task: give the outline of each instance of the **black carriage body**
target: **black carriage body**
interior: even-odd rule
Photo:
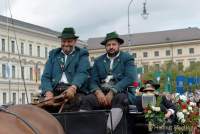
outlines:
[[[58,120],[62,125],[66,133],[67,134],[106,134],[106,126],[109,113],[108,111],[94,111],[90,112],[68,112],[57,114],[59,113],[53,114]],[[165,132],[161,131],[157,132],[159,131],[149,132],[148,130],[148,126],[142,113],[134,112],[129,112],[125,114],[124,114],[122,119],[120,123],[113,134],[165,134]]]

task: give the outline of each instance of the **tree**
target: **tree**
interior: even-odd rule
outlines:
[[[161,86],[160,89],[161,93],[167,87],[172,89],[172,92],[176,92],[176,78],[178,75],[182,75],[188,77],[199,77],[200,75],[200,71],[199,66],[200,68],[200,62],[195,62],[189,66],[189,67],[184,70],[185,69],[179,69],[181,68],[179,63],[175,63],[171,61],[168,61],[161,65],[159,72],[160,74],[160,80],[159,82]],[[157,77],[158,72],[157,68],[154,66],[149,66],[148,72],[145,72],[143,75],[143,80],[150,80],[148,79],[156,80],[156,75]],[[193,85],[192,87],[193,91],[195,88],[200,88],[200,84],[195,84],[197,85]],[[186,88],[184,89],[188,89],[188,84],[187,84],[183,86]],[[169,80],[170,77],[170,82]]]

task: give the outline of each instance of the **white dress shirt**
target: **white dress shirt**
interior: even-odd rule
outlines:
[[[61,83],[69,84],[67,83],[69,83],[66,76],[65,72],[63,72],[62,75],[60,82]],[[65,65],[67,60],[68,55],[64,53],[63,49],[61,52],[65,55]],[[73,49],[71,53],[70,51],[69,55],[73,53],[74,49],[73,47]]]
[[[120,52],[114,57],[109,57],[107,54],[107,57],[110,61],[110,70],[114,69],[113,68],[114,60],[119,56]],[[108,75],[105,80],[106,84],[107,83],[112,79],[113,79],[113,75]]]
[[[112,70],[114,62],[114,60],[120,55],[120,51],[115,57],[109,57],[107,53],[107,57],[110,61],[110,70]]]

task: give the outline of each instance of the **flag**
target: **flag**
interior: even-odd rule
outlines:
[[[165,77],[165,84],[164,88],[165,92],[171,93],[172,91],[172,76],[171,72],[168,71],[164,77]]]
[[[35,75],[36,79],[37,80],[35,80],[37,84],[38,78],[38,63],[36,63],[35,68],[35,73],[36,77]]]
[[[197,84],[199,87],[200,83],[200,77],[197,77]]]
[[[6,65],[6,78],[11,79],[12,77],[12,67],[9,61]]]
[[[183,76],[177,76],[176,79],[176,92],[180,94],[184,94],[184,85],[185,77]]]
[[[193,77],[188,77],[187,81],[189,89],[189,92],[192,92],[192,87],[195,83],[195,78]]]
[[[154,74],[154,78],[159,84],[160,80],[161,72],[159,71],[155,71]]]
[[[188,77],[188,79],[187,80],[189,81],[187,81],[189,86],[190,88],[195,82],[195,78],[193,77]]]
[[[140,88],[143,84],[142,83],[142,74],[144,74],[144,68],[142,67],[138,67],[137,70],[137,75]]]
[[[144,68],[142,67],[138,67],[137,69],[137,73],[140,74],[144,74]]]
[[[38,67],[38,63],[34,66],[33,73],[33,80],[37,83],[40,76],[40,74],[38,74],[39,68]]]

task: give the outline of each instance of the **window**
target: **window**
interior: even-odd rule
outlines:
[[[167,70],[170,70],[172,66],[172,64],[171,63],[167,63],[166,66],[167,66]]]
[[[13,93],[13,104],[16,104],[16,93]]]
[[[31,102],[33,102],[34,96],[34,95],[35,94],[31,93],[30,92]]]
[[[178,62],[178,69],[179,71],[183,71],[183,63],[182,62]]]
[[[32,44],[29,44],[29,55],[32,56]]]
[[[25,43],[21,42],[21,53],[23,56],[24,52],[24,44]]]
[[[178,55],[181,55],[182,53],[182,49],[178,49],[177,51]]]
[[[15,41],[11,41],[11,48],[12,46],[11,52],[14,53],[15,53]]]
[[[160,70],[160,64],[155,64],[155,70],[158,71]]]
[[[40,76],[41,76],[40,73],[41,75],[41,71],[40,68],[37,68],[37,80],[40,80]]]
[[[5,39],[1,39],[2,45],[2,52],[5,52]]]
[[[190,66],[194,66],[195,65],[195,61],[190,61]]]
[[[143,57],[148,57],[148,53],[147,52],[143,52]]]
[[[22,93],[22,104],[25,104],[25,93]]]
[[[148,65],[144,65],[144,71],[145,73],[148,72]]]
[[[154,54],[155,57],[159,56],[159,51],[155,51]]]
[[[166,56],[170,56],[170,50],[166,50]]]
[[[6,104],[7,102],[7,96],[6,92],[3,92],[3,104]]]
[[[40,57],[40,46],[37,46],[37,56]]]
[[[45,58],[49,57],[48,56],[48,50],[46,46],[45,48]]]
[[[131,55],[135,58],[137,58],[137,54],[135,53],[134,53]]]
[[[189,54],[194,54],[194,48],[189,48]]]
[[[30,80],[33,80],[33,68],[30,68]]]
[[[24,76],[24,67],[22,65],[21,70],[21,77],[23,80]]]
[[[5,78],[6,78],[6,65],[4,64],[2,64],[2,77]]]
[[[12,78],[15,78],[15,66],[13,64],[12,69]]]

